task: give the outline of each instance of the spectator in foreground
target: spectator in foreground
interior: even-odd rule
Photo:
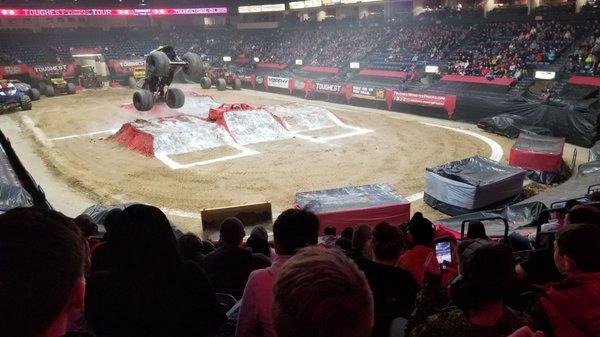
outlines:
[[[32,208],[17,208],[0,215],[0,311],[0,335],[4,337],[58,337],[64,335],[68,323],[80,314],[83,309],[85,288],[84,271],[84,239],[74,222],[65,216],[55,211]]]
[[[435,254],[431,254],[427,260],[427,280],[416,304],[417,308],[415,312],[413,323],[421,323],[412,330],[410,337],[433,337],[437,336],[452,337],[477,336],[496,337],[507,336],[523,326],[532,327],[533,323],[528,316],[504,306],[503,301],[505,296],[509,293],[514,281],[514,262],[512,251],[509,246],[484,240],[463,240],[458,246],[460,274],[450,287],[450,297],[455,306],[436,314],[430,310],[435,307],[434,300],[439,288],[441,273]]]
[[[564,227],[557,233],[554,252],[554,260],[558,270],[566,276],[565,280],[549,288],[534,307],[530,313],[535,320],[549,336],[560,337],[577,337],[600,336],[600,252],[597,246],[600,241],[600,226],[593,224],[572,224]]]
[[[422,213],[416,212],[408,223],[407,228],[409,236],[409,242],[413,247],[398,258],[396,265],[406,270],[408,270],[420,286],[423,286],[424,268],[425,262],[428,256],[434,252],[433,245],[433,241],[435,234],[431,221],[423,217]]]
[[[402,238],[398,229],[383,221],[373,228],[372,249],[372,261],[365,258],[356,259],[356,263],[364,273],[370,285],[373,294],[375,309],[375,324],[372,336],[389,336],[390,326],[393,320],[400,317],[408,319],[414,308],[415,298],[420,288],[408,271],[393,265],[400,253],[403,246]]]
[[[335,243],[337,239],[336,232],[336,227],[330,226],[324,228],[324,236],[320,237],[319,240],[319,245],[324,247],[325,248],[330,249],[335,247]]]
[[[242,302],[238,317],[236,336],[241,337],[249,337],[256,336],[271,337],[275,336],[272,317],[273,293],[273,285],[277,274],[283,264],[300,249],[317,243],[319,224],[318,218],[311,212],[306,210],[288,209],[279,215],[274,223],[273,228],[275,249],[277,254],[270,268],[253,271],[250,275],[244,291]]]
[[[115,337],[192,337],[209,336],[215,333],[225,318],[214,292],[204,272],[193,262],[184,262],[179,253],[175,236],[168,220],[162,211],[155,207],[144,205],[131,205],[123,210],[119,216],[118,222],[111,236],[111,246],[114,253],[114,267],[109,271],[102,271],[89,276],[87,283],[88,289],[86,293],[86,318],[96,335]]]
[[[363,274],[351,260],[335,250],[321,250],[314,248],[306,248],[287,261],[279,271],[275,281],[274,288],[273,320],[277,337],[369,337],[373,326],[373,300],[369,286]]]
[[[112,268],[113,264],[111,244],[111,235],[117,226],[118,220],[122,210],[118,208],[114,208],[108,212],[103,222],[106,232],[103,237],[103,241],[97,244],[91,251],[91,273]]]
[[[220,246],[213,252],[205,256],[204,261],[204,267],[214,288],[218,292],[227,293],[240,300],[249,276],[252,271],[269,267],[271,263],[267,257],[262,254],[256,254],[251,252],[243,247],[243,239],[245,235],[244,226],[240,220],[232,217],[224,220],[220,227]]]
[[[204,255],[204,245],[202,241],[198,236],[193,233],[187,233],[178,238],[178,247],[182,256],[183,260],[189,260],[195,262],[199,267],[203,267]]]

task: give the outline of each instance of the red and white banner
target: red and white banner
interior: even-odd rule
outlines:
[[[333,93],[338,94],[342,92],[342,88],[343,86],[338,84],[320,83],[316,82],[318,83],[315,83],[315,90],[319,92],[326,93]]]
[[[433,95],[394,91],[388,89],[386,96],[386,100],[388,104],[388,108],[391,108],[392,102],[423,106],[445,108],[449,118],[452,118],[456,107],[456,95],[449,95],[441,96]]]
[[[136,9],[48,9],[32,9],[0,8],[0,16],[16,17],[17,16],[35,16],[39,17],[54,16],[153,16],[188,15],[226,14],[228,14],[227,7],[215,7],[213,8],[158,8]]]
[[[289,89],[289,82],[290,82],[289,78],[277,77],[272,76],[268,76],[267,79],[266,84],[269,88],[270,87],[285,89]]]

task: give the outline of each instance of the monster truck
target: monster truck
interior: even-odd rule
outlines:
[[[128,84],[131,89],[136,88],[138,81],[145,79],[146,75],[146,69],[143,67],[136,67],[132,68],[131,76],[128,77]]]
[[[36,101],[40,99],[41,95],[38,89],[34,88],[33,88],[28,84],[16,79],[9,79],[7,80],[1,80],[0,83],[11,83],[19,90],[28,96],[32,101]]]
[[[76,93],[76,88],[74,84],[66,81],[61,74],[50,74],[39,83],[40,91],[48,97],[52,97],[58,94],[63,94],[65,93],[70,95]]]
[[[0,110],[3,111],[21,107],[22,110],[32,110],[32,105],[30,97],[20,90],[15,87],[11,82],[0,83]]]
[[[141,89],[135,91],[133,98],[133,103],[136,109],[140,111],[147,111],[151,109],[156,102],[165,101],[168,107],[175,109],[181,108],[185,102],[185,97],[183,91],[177,88],[170,88],[176,69],[181,68],[187,74],[199,76],[202,69],[202,61],[199,55],[189,52],[179,58],[171,45],[158,48],[146,56],[146,76],[143,82]]]
[[[202,89],[209,89],[214,84],[217,90],[221,91],[226,90],[227,86],[229,86],[234,90],[241,90],[242,81],[236,76],[224,68],[207,68],[205,75],[200,82]]]
[[[79,69],[79,79],[80,83],[83,88],[102,88],[104,84],[100,75],[96,74],[93,66],[88,65],[86,66],[81,66]]]

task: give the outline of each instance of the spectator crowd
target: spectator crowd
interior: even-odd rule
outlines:
[[[534,251],[523,251],[516,242],[528,242],[529,238],[516,232],[511,234],[520,238],[489,238],[481,221],[470,221],[465,239],[457,240],[450,230],[435,225],[417,211],[407,223],[398,226],[383,222],[373,226],[363,224],[346,228],[338,235],[335,227],[322,228],[318,217],[308,209],[289,209],[280,214],[272,225],[272,238],[264,227],[255,227],[247,239],[244,225],[238,218],[227,218],[221,222],[218,242],[203,241],[192,233],[177,236],[165,214],[156,207],[138,204],[112,209],[101,217],[84,215],[71,219],[56,211],[36,208],[17,208],[0,215],[0,335],[8,337],[100,336],[105,337],[193,336],[338,337],[399,336],[426,337],[540,337],[587,337],[600,335],[600,250],[600,211],[597,193],[590,196],[587,204],[574,203],[542,229],[553,236],[551,243]],[[97,235],[98,224],[107,229],[102,238]],[[450,248],[440,256],[441,246]]]

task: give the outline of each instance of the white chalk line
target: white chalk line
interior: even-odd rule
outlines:
[[[92,132],[81,134],[72,135],[59,137],[49,139],[52,141],[63,140],[76,138],[87,137],[96,135],[101,134],[114,134],[120,129],[108,129],[110,130],[105,130]]]

